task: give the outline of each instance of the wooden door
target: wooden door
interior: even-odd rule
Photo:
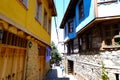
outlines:
[[[13,62],[13,58],[14,52],[13,54],[14,50],[11,48],[6,48],[5,54],[7,54],[5,56],[3,69],[2,74],[2,79],[7,80],[12,80],[12,73],[11,75],[12,71]]]
[[[44,72],[45,68],[44,63],[44,56],[40,56],[39,58],[40,64],[40,78],[42,79],[44,76]]]
[[[45,75],[45,54],[46,50],[45,47],[40,46],[42,47],[39,49],[39,56],[40,68],[40,79],[43,79]]]
[[[20,80],[23,80],[24,72],[25,60],[25,50],[23,49],[21,49],[19,54],[20,58],[19,56],[20,60],[19,58],[19,65],[20,63],[19,68],[20,68],[19,71],[20,75],[19,73],[20,77]]]
[[[43,58],[39,57],[40,67],[40,79],[42,79],[42,59]]]
[[[13,64],[12,69],[12,80],[17,80],[17,53],[16,55],[17,51],[18,50],[14,49],[13,62],[12,66]]]
[[[6,52],[6,48],[0,48],[0,80],[4,79],[4,75],[5,71],[4,69],[6,66],[7,59]]]
[[[11,70],[10,72],[11,68],[10,70],[11,60],[11,52],[10,48],[6,48],[5,55],[6,53],[5,58],[6,56],[5,60],[3,72],[2,74],[4,74],[2,76],[4,80],[10,80],[10,76],[11,78],[10,74]]]
[[[25,60],[25,56],[26,50],[24,49],[11,48],[7,47],[3,47],[2,49],[1,47],[0,58],[0,80],[23,80],[24,70]]]
[[[16,80],[23,80],[24,71],[25,61],[25,50],[23,49],[17,49],[16,54],[16,59],[15,59],[17,64],[16,67],[16,72],[17,70],[16,75]]]

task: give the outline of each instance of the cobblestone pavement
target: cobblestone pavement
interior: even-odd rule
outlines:
[[[71,75],[68,75],[64,73],[62,75],[62,71],[60,67],[58,66],[56,66],[56,67],[50,70],[47,75],[45,80],[78,80],[76,79]]]

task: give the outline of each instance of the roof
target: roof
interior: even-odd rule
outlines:
[[[49,7],[52,11],[52,16],[57,16],[57,13],[55,5],[53,0],[48,0],[49,6]]]
[[[64,28],[64,26],[66,22],[68,19],[68,18],[72,17],[71,18],[75,16],[75,8],[78,1],[79,0],[70,0],[70,2],[66,11],[63,18],[61,23],[60,28]]]

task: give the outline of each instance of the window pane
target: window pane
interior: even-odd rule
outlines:
[[[49,20],[49,24],[48,29],[49,34],[51,34],[51,20]]]
[[[83,4],[83,0],[82,0],[79,5],[79,19],[81,19],[83,17],[84,13]]]
[[[44,28],[47,29],[47,13],[45,9],[44,12]]]
[[[36,7],[36,18],[41,24],[42,22],[42,6],[41,2],[37,0]]]
[[[110,30],[110,27],[109,26],[105,26],[105,30]]]
[[[114,32],[114,36],[117,35],[119,35],[119,30],[115,30]]]
[[[106,39],[105,43],[107,44],[105,45],[112,45],[112,43],[111,39]]]
[[[39,4],[38,13],[39,19],[38,17],[39,22],[42,22],[42,4]]]
[[[23,0],[23,3],[27,8],[28,4],[28,0]]]
[[[111,37],[111,31],[106,31],[105,36],[107,37]]]
[[[68,23],[68,32],[70,33],[74,31],[74,29],[73,20],[69,22]]]
[[[116,45],[120,44],[120,38],[116,38],[114,39],[115,41],[115,45]]]
[[[113,27],[113,29],[119,29],[120,27],[118,24],[114,24]]]

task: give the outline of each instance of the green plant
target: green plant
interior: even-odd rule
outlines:
[[[105,70],[105,66],[102,62],[102,77],[101,75],[102,80],[110,80],[106,71]]]
[[[115,45],[119,45],[119,42],[115,42],[114,41]]]
[[[54,42],[52,42],[51,47],[52,49],[51,54],[51,58],[50,62],[51,64],[56,63],[56,64],[59,63],[62,59],[61,55],[60,54],[57,49],[57,47],[56,47]]]

